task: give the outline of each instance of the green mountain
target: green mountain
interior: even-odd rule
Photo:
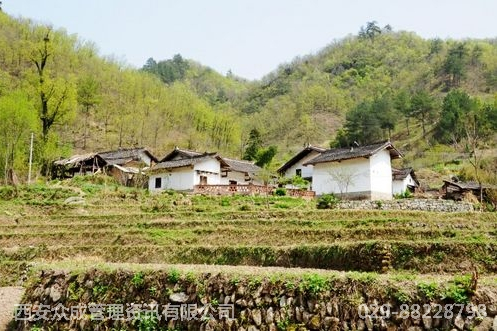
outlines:
[[[372,21],[357,34],[332,43],[315,54],[296,58],[291,63],[283,64],[259,81],[248,81],[232,74],[222,75],[196,62],[177,55],[171,59],[159,60],[149,59],[139,71],[115,60],[98,55],[97,47],[61,30],[56,31],[26,19],[14,19],[0,12],[0,135],[5,143],[0,146],[0,172],[6,178],[11,169],[22,176],[26,172],[30,131],[35,133],[35,158],[37,169],[62,155],[112,149],[120,147],[145,146],[160,156],[175,145],[201,150],[219,151],[227,156],[242,157],[247,146],[255,146],[251,137],[257,136],[260,151],[277,151],[273,167],[287,158],[304,144],[327,145],[345,145],[355,140],[365,143],[375,140],[391,138],[408,151],[425,151],[438,144],[450,145],[449,149],[460,149],[463,142],[465,117],[479,108],[478,122],[489,123],[484,137],[495,137],[497,76],[497,40],[426,40],[410,32],[394,32],[388,26],[382,29]],[[494,148],[495,141],[487,138],[479,148]],[[451,135],[450,127],[459,127],[458,135]]]

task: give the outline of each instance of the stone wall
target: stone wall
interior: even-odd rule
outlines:
[[[475,210],[473,204],[465,202],[457,202],[452,200],[430,199],[397,199],[395,200],[367,201],[358,201],[354,200],[348,201],[341,201],[336,208],[341,209],[372,210],[370,209],[389,210],[415,210],[439,212],[471,212]]]
[[[482,287],[471,293],[462,288],[461,295],[469,295],[468,300],[455,307],[453,298],[447,297],[449,282],[436,284],[437,295],[421,291],[416,281],[406,279],[401,281],[383,280],[368,274],[302,274],[293,278],[279,274],[263,277],[257,275],[189,274],[181,275],[176,271],[149,271],[145,272],[91,270],[79,274],[74,273],[48,271],[41,274],[38,281],[31,283],[27,289],[22,303],[30,307],[35,312],[47,307],[86,307],[79,319],[54,319],[52,314],[46,315],[47,319],[20,321],[12,325],[12,330],[33,330],[34,325],[49,330],[230,330],[236,331],[321,330],[400,330],[417,331],[437,329],[442,330],[490,330],[497,325],[497,287]],[[176,315],[169,309],[182,306],[194,307],[194,316]],[[107,318],[117,311],[116,307],[106,308],[111,304],[124,306],[120,320]],[[141,312],[130,316],[128,312],[132,304],[142,305]],[[155,318],[148,318],[144,311],[153,312],[152,307],[159,307]],[[96,305],[104,306],[101,317],[96,309]],[[220,317],[221,307],[228,313]],[[459,315],[459,306],[464,308]],[[93,311],[86,309],[92,305]]]

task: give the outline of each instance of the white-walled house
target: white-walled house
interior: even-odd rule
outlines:
[[[313,165],[306,163],[318,156],[322,153],[326,151],[326,149],[309,145],[300,151],[288,161],[280,167],[277,171],[282,177],[288,178],[292,178],[295,176],[299,176],[308,181],[312,183],[313,173]]]
[[[149,191],[155,191],[169,189],[185,191],[189,191],[193,190],[195,185],[219,185],[221,182],[221,173],[222,169],[228,167],[225,161],[215,153],[209,153],[199,154],[188,157],[179,155],[171,155],[171,153],[149,170]]]
[[[345,198],[354,199],[384,200],[392,199],[392,173],[391,160],[402,156],[400,152],[389,142],[385,142],[371,145],[346,148],[340,148],[330,149],[323,152],[318,156],[304,163],[303,165],[313,165],[312,186],[317,195],[332,193],[336,194]]]
[[[406,168],[402,169],[392,169],[392,191],[393,195],[401,194],[407,191],[413,192],[419,187],[419,183],[416,177],[414,170],[411,168]]]
[[[256,165],[252,162],[232,159],[226,158],[222,158],[229,167],[222,169],[221,178],[221,185],[246,185],[250,184],[259,185],[263,185],[263,182],[256,176],[262,169]]]

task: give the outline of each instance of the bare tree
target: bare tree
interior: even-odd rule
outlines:
[[[487,123],[484,120],[484,115],[481,108],[469,113],[466,117],[464,128],[464,132],[466,136],[466,147],[469,152],[468,159],[474,170],[476,180],[479,187],[479,200],[481,205],[483,201],[483,192],[482,181],[479,169],[480,169],[483,156],[483,152],[481,148],[485,139],[489,134],[490,130]]]
[[[344,194],[347,194],[350,185],[354,184],[355,179],[359,174],[349,168],[338,168],[327,171],[331,178],[330,183],[336,183],[340,191],[340,195],[343,199]]]

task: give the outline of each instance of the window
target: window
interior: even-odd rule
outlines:
[[[296,169],[296,176],[301,177],[302,175],[302,169]]]
[[[207,185],[207,176],[200,176],[200,185]]]
[[[162,179],[161,177],[157,177],[156,179],[155,177],[155,186],[156,190],[157,188],[161,188],[162,186]]]
[[[237,185],[237,181],[233,180],[229,180],[229,185]]]

